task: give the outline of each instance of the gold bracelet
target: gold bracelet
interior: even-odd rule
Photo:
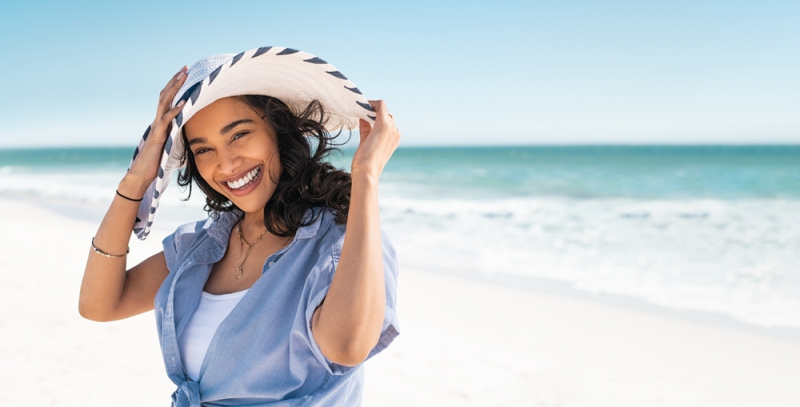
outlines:
[[[96,253],[105,257],[110,258],[124,258],[129,252],[129,247],[125,254],[121,255],[115,255],[107,253],[101,250],[97,247],[95,246],[94,241],[94,237],[93,237],[91,242],[91,246],[95,253]]]

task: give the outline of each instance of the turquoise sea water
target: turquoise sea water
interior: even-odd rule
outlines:
[[[719,313],[753,325],[800,329],[800,145],[794,146],[613,146],[422,148],[399,148],[381,179],[381,203],[384,225],[401,253],[401,263],[415,268],[491,278],[503,276],[560,281],[582,291],[635,297],[663,307]],[[0,150],[0,195],[20,195],[88,204],[108,202],[129,161],[132,148],[86,148],[50,150]],[[183,195],[174,190],[155,220],[164,224],[187,205],[195,205],[191,216],[202,216],[200,201],[186,203],[179,200]],[[338,166],[347,167],[349,152],[331,158]]]
[[[577,198],[611,198],[615,197],[680,199],[704,197],[727,199],[756,198],[800,198],[800,145],[784,146],[581,146],[402,148],[397,151],[387,168],[383,180],[406,189],[463,197],[500,196],[557,196]],[[22,149],[0,149],[0,174],[61,171],[124,170],[130,162],[131,148],[102,148]],[[347,167],[351,150],[331,157],[340,167]]]
[[[408,188],[437,189],[456,196],[529,196],[583,198],[685,199],[702,197],[732,199],[756,197],[800,198],[800,146],[573,146],[569,147],[524,147],[409,149],[399,151],[390,164],[387,178]]]

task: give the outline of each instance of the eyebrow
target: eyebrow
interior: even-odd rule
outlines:
[[[188,143],[188,145],[191,146],[195,144],[205,143],[207,140],[206,138],[202,137],[198,137],[187,141],[189,142]]]
[[[250,119],[242,119],[233,122],[221,128],[220,134],[224,134],[230,131],[236,127],[242,124],[249,123],[253,123],[254,121]],[[188,141],[188,145],[191,146],[195,144],[203,143],[207,142],[207,138],[203,137],[198,137]]]
[[[246,123],[253,123],[253,120],[249,119],[242,119],[233,122],[225,126],[220,130],[220,134],[224,134],[228,132],[237,126]]]

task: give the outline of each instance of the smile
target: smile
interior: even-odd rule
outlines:
[[[260,166],[253,169],[247,173],[239,179],[232,181],[226,181],[226,185],[233,190],[241,190],[245,188],[258,178],[262,170]]]

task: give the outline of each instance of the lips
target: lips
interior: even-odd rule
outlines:
[[[240,189],[244,187],[253,181],[257,176],[261,172],[260,167],[256,167],[239,179],[232,182],[228,181],[226,182],[229,188],[234,189]]]
[[[263,168],[262,166],[258,166],[234,178],[221,181],[222,184],[228,187],[231,192],[236,195],[240,195],[246,193],[251,189],[258,185],[258,181],[262,178]]]

